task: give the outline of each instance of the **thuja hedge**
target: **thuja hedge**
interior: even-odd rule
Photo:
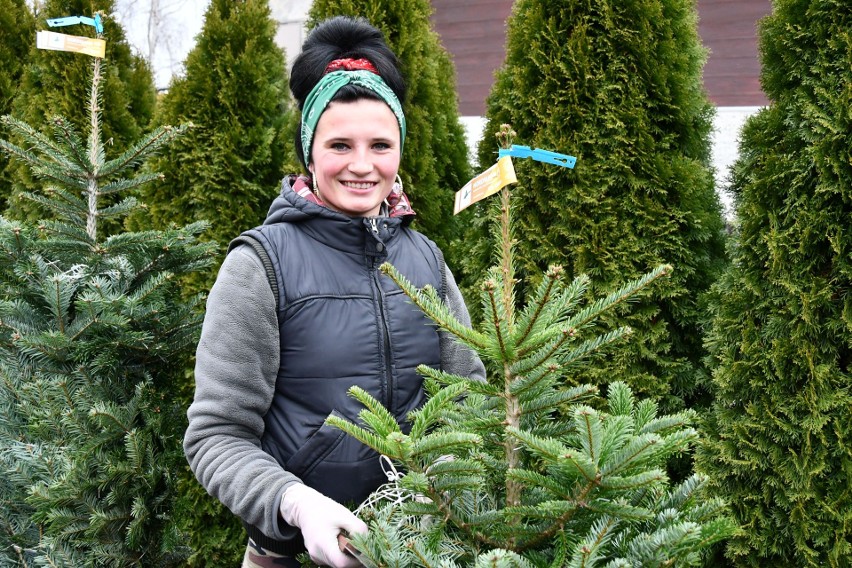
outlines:
[[[778,1],[760,27],[762,83],[771,103],[746,123],[732,181],[738,225],[732,249],[733,263],[713,292],[714,319],[707,341],[712,353],[713,385],[716,398],[699,464],[709,475],[717,493],[728,497],[744,533],[729,543],[726,555],[735,566],[779,566],[842,567],[852,563],[852,495],[848,486],[852,471],[851,370],[852,358],[852,233],[849,222],[852,211],[852,60],[852,12],[847,1]]]

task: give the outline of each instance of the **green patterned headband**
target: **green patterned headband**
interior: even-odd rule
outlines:
[[[355,70],[351,71],[334,71],[324,75],[307,96],[302,111],[300,134],[305,164],[310,163],[310,153],[317,124],[320,117],[331,100],[341,88],[348,84],[355,84],[366,88],[376,93],[391,109],[399,122],[400,130],[400,152],[401,154],[406,131],[405,117],[400,102],[394,93],[378,74],[364,70]]]

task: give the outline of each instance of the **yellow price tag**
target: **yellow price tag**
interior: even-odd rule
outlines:
[[[37,48],[42,49],[81,53],[96,57],[105,58],[105,40],[101,39],[70,35],[47,31],[37,31]]]
[[[505,156],[498,159],[497,163],[472,179],[460,190],[455,195],[454,215],[470,205],[483,199],[499,191],[508,184],[517,182],[517,180],[512,161],[510,156]]]

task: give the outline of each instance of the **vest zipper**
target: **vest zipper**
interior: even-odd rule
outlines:
[[[392,356],[390,346],[390,337],[384,303],[384,296],[379,279],[379,273],[377,265],[378,260],[373,256],[371,263],[373,283],[377,292],[380,324],[383,337],[385,374],[385,399],[383,402],[384,406],[393,412],[393,393],[394,383],[392,369]],[[380,253],[384,248],[384,245],[379,238],[380,234],[377,226],[377,222],[375,218],[369,218],[370,229],[377,242],[377,249]]]

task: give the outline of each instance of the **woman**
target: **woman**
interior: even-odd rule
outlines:
[[[296,149],[308,175],[286,177],[263,225],[236,238],[211,291],[197,354],[195,399],[188,412],[189,422],[183,448],[201,485],[243,520],[250,537],[243,566],[299,566],[293,557],[306,549],[317,564],[344,568],[361,564],[339,549],[337,535],[365,532],[368,528],[343,505],[358,504],[386,480],[375,452],[338,430],[323,425],[331,412],[355,421],[361,406],[346,394],[351,385],[359,385],[381,401],[400,420],[424,402],[423,382],[414,369],[422,363],[483,381],[482,361],[444,332],[438,331],[377,268],[388,260],[417,286],[431,285],[438,289],[461,322],[470,323],[460,292],[436,245],[408,227],[414,214],[397,177],[406,129],[401,103],[406,92],[397,61],[378,30],[363,20],[340,17],[320,23],[309,36],[291,71],[290,87],[303,115]]]

